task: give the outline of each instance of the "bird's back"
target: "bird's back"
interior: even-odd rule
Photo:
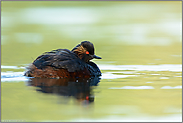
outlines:
[[[100,70],[99,69],[95,63],[91,62],[85,63],[87,62],[82,61],[76,54],[71,51],[67,49],[58,49],[50,52],[46,52],[43,54],[37,57],[37,58],[27,69],[29,70],[24,74],[27,76],[45,78],[69,78],[82,77],[86,78],[92,76],[100,76],[101,74]]]

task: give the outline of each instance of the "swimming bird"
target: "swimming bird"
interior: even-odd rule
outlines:
[[[97,65],[93,62],[89,60],[96,59],[101,59],[101,57],[95,55],[94,52],[94,44],[88,41],[83,41],[71,50],[71,51],[67,49],[59,49],[53,50],[49,52],[46,52],[36,58],[27,68],[27,70],[24,75],[29,77],[44,78],[88,78],[94,76],[94,77],[99,76],[101,76],[101,72]]]

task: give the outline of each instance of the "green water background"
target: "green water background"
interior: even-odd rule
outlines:
[[[51,50],[61,48],[71,49],[83,40],[88,40],[94,43],[96,55],[101,56],[103,60],[92,60],[98,64],[123,65],[149,65],[172,64],[182,64],[182,2],[178,1],[174,2],[170,1],[159,2],[151,1],[145,2],[133,1],[129,2],[119,1],[97,1],[93,2],[85,1],[49,1],[45,2],[39,1],[1,1],[1,65],[8,66],[26,66],[42,53]],[[182,89],[162,90],[161,86],[177,86],[181,85],[182,77],[173,77],[182,74],[182,72],[160,71],[137,71],[141,75],[137,77],[133,77],[114,79],[102,79],[98,87],[94,88],[95,96],[95,104],[85,107],[75,104],[72,99],[67,105],[59,104],[59,97],[54,95],[49,95],[37,93],[34,87],[27,87],[24,82],[5,82],[1,83],[1,120],[45,121],[76,121],[76,119],[101,120],[115,120],[123,121],[131,119],[135,121],[148,119],[150,122],[156,119],[165,120],[169,119],[173,121],[175,115],[176,119],[181,117],[182,101]],[[136,90],[108,89],[112,87],[128,86],[152,86],[156,89]],[[24,71],[24,69],[1,69],[2,72],[12,71],[15,72]],[[102,73],[111,72],[111,70],[102,70]],[[169,79],[158,79],[161,77],[169,77]],[[155,76],[150,74],[160,74]],[[155,83],[145,83],[151,81]]]

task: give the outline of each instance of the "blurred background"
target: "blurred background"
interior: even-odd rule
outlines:
[[[166,122],[175,121],[182,121],[182,1],[1,1],[1,96],[1,111],[2,115],[1,119],[4,121],[13,120],[22,122],[27,121],[33,122],[52,121],[68,121],[72,122],[81,121],[119,121],[131,122],[142,121],[150,122],[157,121],[162,121]],[[83,40],[91,41],[94,45],[96,55],[101,56],[102,60],[92,60],[98,65],[102,72],[102,77],[101,81],[97,87],[87,87],[93,97],[94,101],[93,105],[77,104],[73,97],[64,98],[54,94],[47,94],[36,91],[37,87],[28,86],[27,79],[23,75],[27,65],[44,52],[60,48],[72,49]],[[69,91],[70,87],[76,88],[72,85],[62,87]]]
[[[30,63],[39,55],[44,52],[59,48],[64,48],[71,49],[83,40],[88,40],[94,43],[96,50],[96,54],[103,57],[103,61],[115,61],[116,64],[147,64],[153,61],[158,64],[165,63],[172,63],[177,64],[181,63],[180,59],[182,44],[182,9],[180,1],[164,1],[166,2],[158,1],[112,1],[37,1],[2,1],[1,8],[1,44],[2,64],[25,64]],[[160,61],[154,61],[154,59],[163,59]]]

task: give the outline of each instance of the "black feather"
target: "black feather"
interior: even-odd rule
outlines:
[[[50,52],[46,52],[42,55],[38,56],[38,57],[33,63],[38,69],[42,69],[46,67],[47,66],[49,66],[60,69],[61,68],[67,69],[69,72],[73,72],[77,71],[82,70],[85,68],[86,64],[85,62],[84,62],[80,59],[79,58],[76,54],[67,49],[56,49],[58,50],[54,50]]]
[[[74,72],[82,70],[85,68],[87,68],[90,72],[92,76],[101,76],[101,72],[95,63],[91,62],[87,62],[87,63],[80,59],[76,54],[71,51],[67,49],[56,49],[58,50],[53,50],[49,52],[46,52],[39,56],[38,57],[33,63],[38,69],[43,69],[47,67],[48,66],[58,69],[63,68],[63,69],[67,69],[70,72]]]

